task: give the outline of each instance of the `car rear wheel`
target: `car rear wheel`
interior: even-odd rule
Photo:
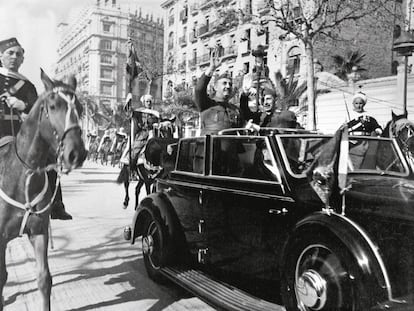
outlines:
[[[168,250],[167,251],[168,244],[166,231],[160,221],[150,216],[145,223],[144,232],[142,236],[142,251],[145,265],[148,276],[153,280],[157,282],[163,282],[166,280],[161,273],[160,269],[167,264]]]
[[[283,270],[282,283],[282,294],[287,310],[299,310],[303,311],[318,310],[366,310],[368,306],[364,306],[364,291],[359,270],[355,260],[343,244],[339,240],[332,237],[322,236],[315,237],[301,234],[301,239],[296,239],[296,243],[289,248]]]

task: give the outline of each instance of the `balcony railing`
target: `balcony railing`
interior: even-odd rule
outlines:
[[[205,53],[207,54],[204,54],[198,57],[197,62],[199,66],[203,66],[208,65],[210,60],[210,56],[209,53]]]
[[[187,44],[186,36],[185,35],[179,38],[179,45],[182,47],[186,46]]]
[[[203,37],[208,35],[209,29],[209,25],[203,25],[199,27],[198,32],[198,37],[202,38]]]
[[[207,9],[215,4],[216,1],[214,0],[204,0],[200,1],[200,3],[199,8],[202,10]]]
[[[237,49],[234,47],[226,47],[225,49],[224,47],[223,59],[227,59],[237,57]]]
[[[199,4],[197,3],[192,3],[194,4],[190,5],[190,12],[193,16],[194,15],[198,14],[199,10]]]

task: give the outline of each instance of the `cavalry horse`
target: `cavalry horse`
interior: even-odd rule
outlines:
[[[414,122],[407,119],[407,114],[397,115],[392,111],[392,118],[386,125],[383,132],[382,137],[394,137],[407,159],[413,169],[414,169]]]
[[[45,87],[45,92],[41,94],[28,115],[16,137],[5,137],[0,141],[0,193],[0,289],[2,294],[7,278],[7,274],[5,256],[7,243],[11,240],[26,233],[33,247],[36,261],[37,281],[41,296],[41,311],[50,310],[50,300],[52,280],[48,264],[48,232],[50,209],[56,190],[53,194],[48,181],[47,172],[53,169],[67,173],[82,164],[86,157],[86,152],[79,125],[79,116],[82,111],[81,106],[75,95],[76,80],[72,79],[68,84],[57,81],[53,81],[41,70],[41,78]],[[57,164],[47,163],[48,155],[54,153]],[[0,310],[3,310],[3,302],[0,303]]]
[[[172,125],[170,121],[165,121],[164,125],[159,125],[155,130],[157,137],[150,138],[147,142],[138,160],[138,163],[132,167],[133,171],[138,175],[138,182],[135,188],[135,208],[138,206],[139,194],[142,187],[144,184],[147,194],[151,194],[151,187],[157,178],[165,178],[168,174],[174,168],[175,162],[176,149],[171,146],[174,145],[178,142],[178,139],[172,138],[173,134]],[[123,203],[123,207],[126,209],[129,203],[130,166],[128,165],[124,165],[121,170],[116,182],[124,185],[125,195]]]

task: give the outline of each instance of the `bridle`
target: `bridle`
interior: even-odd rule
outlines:
[[[0,197],[5,201],[11,205],[19,208],[25,210],[25,211],[19,232],[19,236],[22,236],[30,214],[34,214],[39,215],[49,210],[55,198],[63,169],[63,161],[64,139],[70,130],[74,130],[81,129],[79,123],[79,116],[76,109],[76,95],[74,91],[68,88],[62,87],[56,87],[49,91],[43,95],[38,121],[38,127],[39,129],[42,119],[43,114],[48,120],[53,131],[53,134],[57,142],[56,156],[57,160],[56,164],[52,164],[42,168],[33,168],[20,157],[17,148],[16,138],[14,141],[14,149],[17,157],[26,169],[25,192],[25,197],[26,203],[19,202],[11,198],[0,188]],[[63,133],[60,138],[55,126],[54,126],[50,119],[49,107],[44,102],[47,97],[52,94],[55,94],[63,99],[67,106],[67,111],[65,117],[65,124]],[[49,203],[40,210],[35,210],[36,205],[43,200],[49,186],[47,173],[52,170],[56,170],[57,174],[55,190]],[[29,191],[32,177],[36,174],[41,174],[43,173],[45,181],[42,189],[33,200],[30,200]],[[72,111],[75,117],[72,121]]]
[[[395,121],[394,121],[390,124],[389,131],[389,137],[395,137],[400,143],[404,153],[405,153],[410,156],[411,156],[411,152],[409,149],[408,140],[409,142],[410,138],[414,136],[414,123],[406,119],[400,119]],[[407,135],[404,139],[400,137],[400,134],[405,130],[407,131]]]

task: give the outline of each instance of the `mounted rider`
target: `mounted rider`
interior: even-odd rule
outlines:
[[[156,110],[153,109],[153,99],[152,95],[148,94],[147,95],[143,95],[140,99],[143,106],[133,110],[132,114],[131,131],[132,142],[131,155],[131,163],[129,163],[129,145],[125,150],[122,157],[121,162],[126,164],[130,164],[133,169],[136,165],[139,157],[142,152],[145,145],[149,138],[154,136],[153,130],[155,125],[159,123],[160,117],[160,113]],[[126,100],[126,105],[129,105],[132,99],[133,98],[129,94]]]
[[[348,124],[349,133],[352,135],[378,136],[382,134],[382,129],[375,118],[369,116],[367,112],[364,108],[367,102],[367,96],[361,92],[357,92],[353,97],[353,109],[350,113],[350,120]]]
[[[0,71],[0,137],[9,136],[15,134],[19,131],[22,120],[25,114],[28,114],[31,108],[37,99],[37,93],[33,84],[24,76],[18,72],[19,69],[24,60],[24,50],[19,43],[16,38],[11,38],[6,40],[0,41],[1,64]]]
[[[24,50],[16,38],[11,38],[6,40],[0,41],[0,60],[1,64],[0,71],[0,138],[7,136],[16,136],[26,115],[27,115],[38,97],[37,92],[33,84],[24,76],[18,72],[24,60]],[[66,212],[62,199],[61,187],[59,183],[55,199],[52,205],[51,214],[51,219],[56,219],[67,220],[72,219],[72,216]],[[56,171],[51,171],[48,173],[49,183],[52,188],[53,193],[56,183],[57,175]],[[50,154],[50,162],[54,161],[53,156]]]

